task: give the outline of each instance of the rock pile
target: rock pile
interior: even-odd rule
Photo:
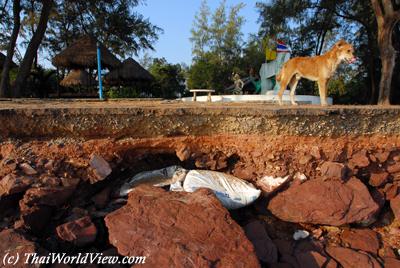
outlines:
[[[116,247],[121,255],[128,256],[146,256],[146,267],[210,267],[214,266],[225,267],[258,267],[259,265],[252,245],[248,240],[240,226],[231,219],[228,212],[210,190],[202,189],[192,194],[184,192],[168,192],[158,188],[147,186],[139,186],[130,193],[127,205],[107,215],[105,220],[109,233],[110,243]]]
[[[122,143],[110,140],[74,141],[70,143],[61,140],[6,143],[0,145],[0,252],[32,253],[65,252],[72,256],[82,252],[99,252],[121,256],[145,255],[147,266],[268,267],[400,267],[399,253],[400,245],[400,143],[389,139],[385,140],[340,138],[322,139],[294,137],[261,139],[235,138],[214,139],[202,137],[198,138],[165,138],[158,140],[133,141]],[[210,191],[202,190],[192,193],[169,192],[159,188],[140,186],[130,193],[127,200],[121,200],[116,194],[123,182],[138,172],[163,168],[177,163],[189,169],[201,168],[225,172],[259,185],[263,178],[280,177],[289,179],[250,206],[236,211],[227,211]],[[293,234],[300,230],[309,235],[297,240],[293,239]]]

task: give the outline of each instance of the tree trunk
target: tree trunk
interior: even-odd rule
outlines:
[[[38,26],[35,32],[30,41],[21,64],[19,70],[16,80],[15,86],[14,97],[20,97],[27,79],[29,75],[32,65],[35,56],[44,36],[46,30],[50,12],[53,4],[53,0],[42,0],[42,9]]]
[[[380,86],[380,90],[379,95],[378,104],[387,105],[391,104],[390,103],[391,84],[392,80],[393,72],[395,66],[395,62],[396,52],[392,45],[392,34],[395,23],[394,21],[391,21],[378,26],[378,41],[382,66],[381,75]]]
[[[394,28],[396,24],[400,19],[400,11],[394,9],[393,2],[390,0],[371,0],[371,4],[373,9],[376,16],[377,23],[378,27],[378,43],[379,47],[382,66],[381,73],[380,89],[379,95],[378,104],[386,105],[390,105],[391,85],[393,72],[395,65],[395,60],[396,52],[392,44],[392,36]]]
[[[7,53],[3,68],[1,75],[0,88],[0,97],[5,97],[9,96],[9,73],[11,68],[12,60],[14,53],[15,48],[17,39],[20,29],[20,13],[21,11],[20,0],[14,0],[13,3],[13,24],[14,22],[12,33],[7,50]]]

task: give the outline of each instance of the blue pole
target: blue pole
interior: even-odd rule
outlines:
[[[98,41],[97,44],[97,60],[98,72],[99,90],[99,99],[102,100],[103,100],[103,94],[102,79],[101,62],[101,56],[100,45]]]

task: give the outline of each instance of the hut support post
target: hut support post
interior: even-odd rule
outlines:
[[[99,90],[99,96],[100,100],[103,100],[103,94],[102,79],[101,62],[101,56],[100,45],[101,44],[97,43],[97,60],[98,72]]]

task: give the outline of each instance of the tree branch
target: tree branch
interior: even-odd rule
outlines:
[[[0,13],[2,17],[4,17],[2,16],[6,13],[6,9],[8,4],[8,0],[6,0],[2,8],[1,9],[1,13]]]
[[[379,0],[371,0],[372,7],[376,16],[376,17],[378,24],[383,24],[384,21],[383,12],[380,5]]]
[[[386,16],[392,16],[393,14],[394,8],[393,10],[392,0],[382,0],[382,2],[384,10]]]

